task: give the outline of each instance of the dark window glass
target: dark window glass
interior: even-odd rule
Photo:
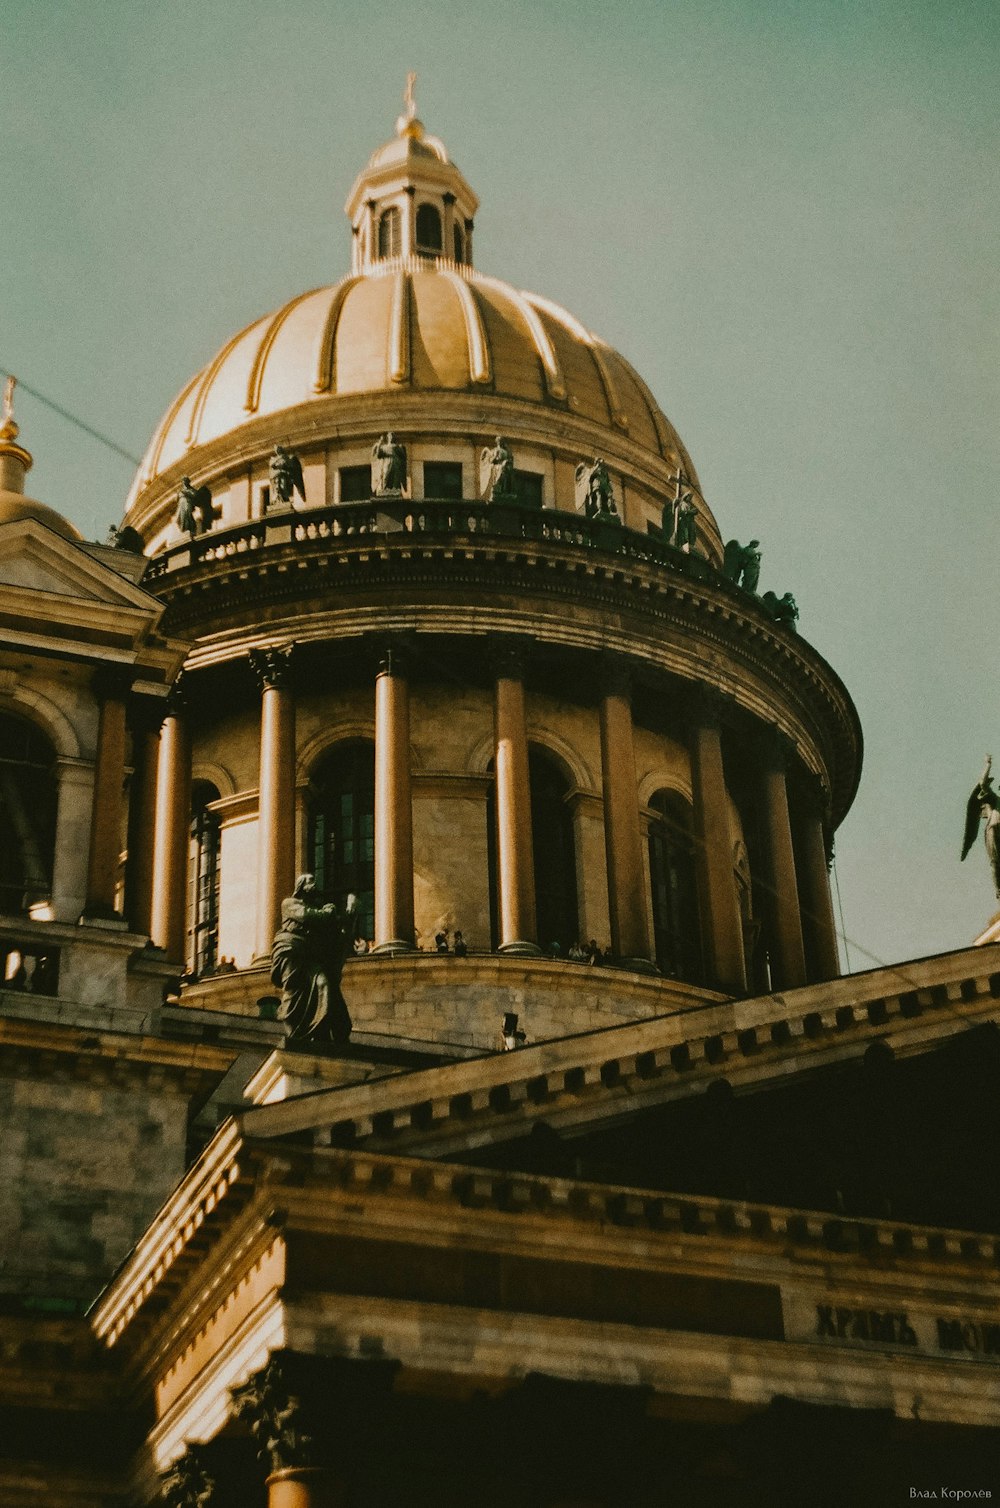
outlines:
[[[443,245],[442,223],[440,213],[434,205],[425,203],[418,207],[416,215],[416,238],[418,250],[441,252]]]
[[[32,903],[50,897],[54,854],[57,789],[54,750],[46,737],[34,725],[15,716],[0,713],[0,911],[14,913],[26,911]]]
[[[565,800],[571,787],[550,756],[532,748],[529,752],[529,772],[534,876],[536,896],[537,942],[547,952],[554,942],[564,958],[579,935],[575,844],[571,811]],[[487,841],[491,930],[491,946],[496,949],[500,940],[495,787],[491,782],[487,799]]]
[[[193,786],[189,852],[191,876],[189,891],[189,965],[196,977],[211,973],[218,963],[219,910],[221,867],[221,831],[218,813],[210,809],[211,804],[219,799],[218,789],[206,782],[198,782]]]
[[[515,469],[514,476],[517,499],[522,506],[541,508],[543,504],[543,477],[539,474]]]
[[[464,240],[461,228],[456,225],[453,229],[454,260],[458,263],[464,262]]]
[[[424,462],[424,495],[426,499],[461,500],[463,493],[462,466],[460,462]]]
[[[380,258],[398,257],[401,253],[401,221],[400,212],[397,207],[390,207],[383,212],[380,218],[378,228],[378,248]]]
[[[571,787],[551,758],[532,748],[529,752],[529,768],[538,943],[546,951],[556,942],[563,956],[578,938],[579,923],[577,899],[576,865],[572,815],[566,799]]]
[[[702,981],[702,959],[690,808],[677,793],[658,792],[651,802],[655,815],[649,829],[649,854],[656,963],[665,976],[696,983]]]
[[[340,468],[340,502],[368,501],[371,496],[371,467],[367,465]]]
[[[370,940],[374,935],[374,746],[360,740],[339,746],[319,764],[310,785],[310,848],[316,884],[328,900],[343,904],[351,892],[358,897],[358,934]]]

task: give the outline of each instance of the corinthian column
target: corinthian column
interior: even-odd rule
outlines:
[[[729,820],[729,801],[722,762],[721,734],[717,710],[707,701],[697,706],[691,732],[691,767],[696,847],[696,869],[704,950],[711,980],[719,989],[736,995],[746,992],[746,970],[741,921],[734,877],[733,844]]]
[[[376,712],[375,747],[375,950],[389,953],[405,952],[414,947],[413,842],[410,748],[409,690],[399,647],[387,647],[380,659],[375,691]]]
[[[185,955],[187,886],[191,791],[191,750],[183,688],[179,680],[167,698],[167,713],[159,737],[154,853],[155,865],[152,911],[152,940],[174,961],[181,963]]]
[[[496,832],[500,932],[499,951],[537,954],[535,897],[528,756],[522,650],[514,643],[495,648],[494,748]]]
[[[291,649],[272,647],[250,651],[250,661],[259,681],[262,697],[259,766],[257,931],[257,957],[268,957],[280,919],[281,901],[293,892],[295,873],[295,708],[291,682]]]
[[[840,963],[835,920],[830,886],[824,821],[828,802],[828,794],[819,778],[813,777],[802,783],[794,827],[796,862],[802,900],[802,918],[806,947],[806,961],[810,983],[840,977]]]
[[[802,928],[786,783],[786,767],[784,750],[778,738],[768,738],[764,750],[762,775],[763,819],[771,916],[770,941],[771,982],[774,989],[795,988],[805,983],[806,975]]]
[[[130,677],[121,671],[107,670],[99,673],[95,680],[95,690],[100,702],[93,803],[89,849],[85,918],[121,919],[115,907],[116,882],[122,837],[121,825],[125,768],[126,738],[126,706]]]
[[[630,691],[627,667],[610,659],[603,667],[603,693],[600,705],[600,724],[604,817],[612,952],[622,963],[650,968],[647,911],[634,750]]]
[[[133,772],[130,783],[127,838],[127,857],[125,883],[125,913],[130,929],[146,937],[151,934],[154,873],[154,843],[157,791],[157,763],[159,730],[166,707],[165,702],[153,702],[149,699],[141,699],[130,708],[129,720],[132,732]]]

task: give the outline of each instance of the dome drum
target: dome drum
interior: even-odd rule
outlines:
[[[829,830],[852,802],[860,765],[861,735],[850,699],[828,665],[757,597],[753,548],[740,546],[740,587],[682,441],[631,364],[560,306],[473,269],[471,235],[477,201],[459,171],[410,112],[351,189],[352,272],[338,283],[305,292],[233,337],[178,396],[152,439],[125,516],[152,556],[145,580],[166,607],[165,623],[188,639],[187,705],[166,721],[172,874],[182,876],[199,833],[195,872],[215,877],[219,913],[192,920],[182,883],[163,897],[155,939],[207,981],[215,955],[248,970],[265,954],[298,866],[316,874],[320,890],[363,896],[364,934],[381,953],[439,945],[439,936],[466,927],[473,949],[529,956],[600,936],[620,968],[647,970],[734,995],[838,973],[826,861]]]

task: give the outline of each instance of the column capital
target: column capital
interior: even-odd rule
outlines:
[[[772,725],[764,725],[757,731],[757,742],[761,757],[767,767],[786,775],[794,769],[797,753],[796,743],[784,731]]]
[[[496,633],[488,635],[488,653],[491,670],[496,678],[523,679],[534,641],[528,636]]]
[[[106,665],[98,668],[93,675],[92,688],[96,697],[101,701],[126,701],[134,678],[133,667]]]
[[[168,713],[168,696],[156,697],[148,695],[132,695],[129,700],[127,708],[127,724],[132,734],[157,733]]]
[[[285,645],[251,649],[248,654],[251,667],[257,677],[261,692],[270,689],[290,689],[291,683],[292,660],[294,645]]]
[[[300,1371],[293,1358],[272,1359],[244,1385],[231,1390],[234,1417],[246,1420],[256,1444],[258,1456],[270,1473],[316,1464],[317,1451],[315,1422],[303,1396],[305,1378],[293,1374]]]
[[[189,710],[188,683],[186,674],[182,671],[168,690],[165,699],[164,718],[183,716]]]
[[[733,699],[717,687],[701,684],[694,688],[686,699],[689,719],[693,726],[712,726],[718,728],[731,723],[735,706]]]
[[[815,772],[800,768],[790,771],[796,797],[805,811],[825,824],[829,821],[831,810],[831,792],[829,784],[823,776]]]
[[[614,695],[630,698],[633,684],[633,669],[628,660],[615,651],[603,650],[599,658],[599,681],[600,691],[603,696]]]
[[[377,651],[377,675],[405,676],[409,670],[413,655],[413,636],[408,634],[394,634],[385,637],[379,643]]]
[[[286,1351],[272,1355],[268,1363],[245,1384],[231,1390],[234,1417],[247,1420],[260,1459],[271,1475],[330,1464],[345,1433],[364,1429],[385,1405],[399,1364],[394,1361],[355,1361]]]
[[[185,1451],[160,1478],[160,1501],[168,1508],[211,1508],[217,1501],[215,1479],[208,1473],[196,1448],[189,1446]]]

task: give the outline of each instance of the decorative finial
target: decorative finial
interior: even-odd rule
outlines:
[[[424,135],[423,123],[416,117],[416,106],[414,94],[414,87],[417,76],[416,72],[411,70],[407,74],[406,88],[403,95],[405,111],[397,120],[396,127],[398,136],[408,136],[418,139]]]
[[[8,375],[4,387],[2,405],[0,429],[0,439],[14,441],[19,433],[19,428],[13,418],[14,393],[16,385],[16,378],[12,375]]]
[[[14,392],[16,385],[15,376],[7,374],[5,382],[0,413],[0,492],[24,493],[24,477],[33,464],[32,456],[18,441],[19,427],[13,417]]]

